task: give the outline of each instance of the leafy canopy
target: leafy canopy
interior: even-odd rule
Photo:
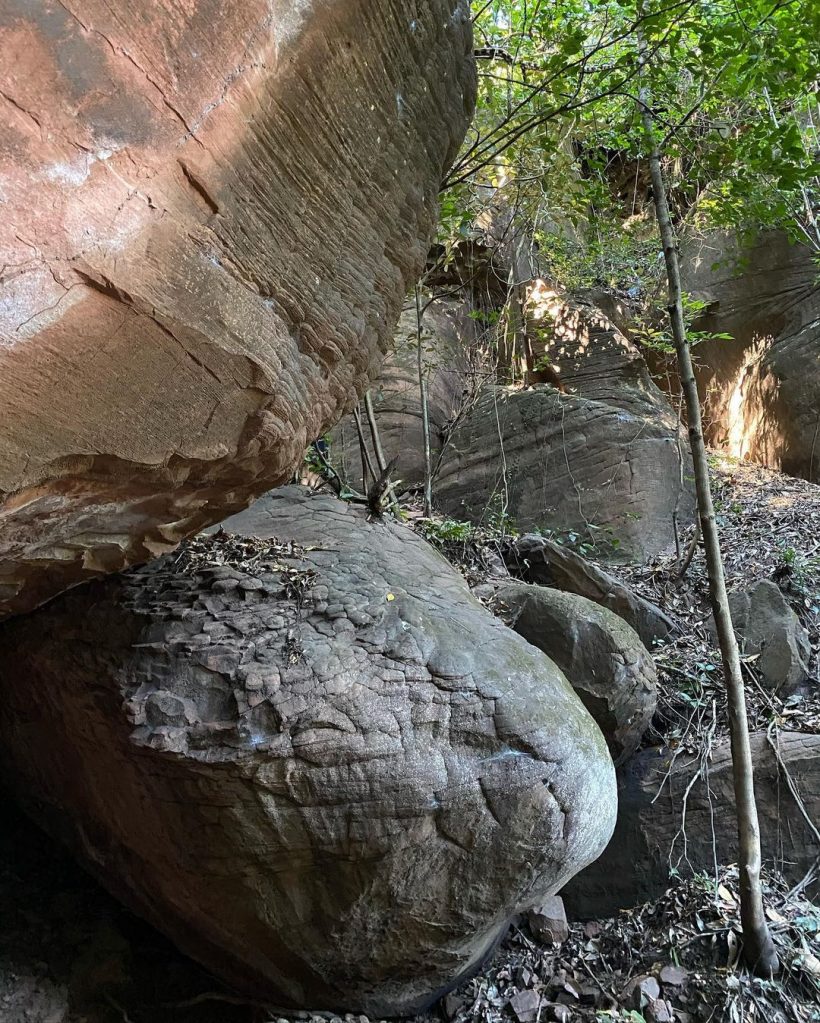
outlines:
[[[636,244],[624,262],[641,271],[647,228],[629,223],[646,205],[645,143],[639,111],[639,46],[642,37],[650,55],[640,82],[651,93],[676,218],[698,219],[703,225],[755,230],[762,226],[782,226],[820,252],[820,213],[818,71],[820,56],[820,4],[813,0],[495,0],[474,6],[480,85],[479,110],[468,141],[445,184],[443,208],[445,236],[464,237],[482,206],[503,192],[506,203],[529,221],[558,261],[567,264],[567,241],[583,236],[587,264],[614,250],[626,230],[628,245]],[[603,276],[618,277],[618,267],[597,267]]]

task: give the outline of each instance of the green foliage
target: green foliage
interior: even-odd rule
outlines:
[[[549,4],[514,0],[494,0],[479,6],[475,24],[479,61],[479,104],[474,126],[458,162],[446,181],[442,207],[442,239],[449,254],[460,241],[473,235],[477,212],[488,205],[503,205],[534,226],[542,257],[556,280],[570,288],[607,287],[628,292],[658,278],[658,245],[652,218],[646,216],[649,195],[644,134],[640,122],[640,89],[652,96],[655,121],[666,134],[661,141],[674,215],[704,227],[725,226],[740,230],[780,226],[820,250],[820,233],[814,217],[820,212],[820,116],[816,87],[820,57],[820,5],[813,0],[679,0],[552,0]],[[650,56],[642,70],[638,56],[642,38]]]
[[[815,615],[820,614],[820,557],[816,555],[808,555],[790,546],[781,548],[778,573],[788,580],[788,585],[791,591],[799,597],[808,611]]]
[[[624,293],[637,299],[660,286],[660,272],[662,267],[658,259],[657,241],[625,226],[614,216],[600,218],[596,223],[595,232],[583,241],[565,234],[536,232],[547,276],[572,293],[596,289]]]
[[[478,309],[473,309],[467,314],[470,318],[485,326],[494,326],[499,322],[501,315],[500,311],[493,309],[486,310]]]
[[[553,364],[551,359],[547,353],[545,353],[535,360],[534,366],[535,372],[542,372],[551,368]]]
[[[308,471],[320,475],[324,475],[326,468],[324,463],[317,449],[317,445],[323,444],[326,451],[329,452],[331,443],[329,434],[325,434],[320,438],[309,446],[305,452],[303,459],[304,468]]]
[[[588,523],[585,535],[575,529],[557,530],[541,527],[536,527],[530,531],[544,537],[559,545],[568,547],[584,557],[593,557],[604,554],[609,555],[617,552],[620,548],[620,541],[615,535],[611,528]]]
[[[660,324],[653,319],[638,317],[630,330],[631,336],[645,348],[649,348],[665,354],[674,354],[675,350],[668,321],[664,319]],[[687,341],[693,347],[705,341],[732,340],[734,335],[724,332],[716,332],[693,329],[692,325],[705,310],[707,303],[683,294],[683,304]]]
[[[469,522],[452,519],[424,519],[420,524],[420,529],[426,540],[436,543],[449,542],[461,542],[471,540],[475,533],[475,526]]]
[[[486,514],[486,521],[490,532],[501,537],[513,537],[518,536],[519,532],[512,518],[508,513],[501,492],[494,494],[487,507]]]
[[[794,566],[797,560],[797,553],[794,548],[790,547],[784,548],[781,555],[784,566],[791,568]]]

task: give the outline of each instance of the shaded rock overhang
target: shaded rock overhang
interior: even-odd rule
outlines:
[[[196,0],[170,9],[156,0],[134,5],[121,0],[7,0],[0,12],[0,559],[0,616],[30,609],[78,582],[155,556],[287,478],[308,442],[336,420],[379,369],[407,285],[422,269],[435,221],[438,186],[465,133],[476,95],[469,6],[464,0],[264,0]]]

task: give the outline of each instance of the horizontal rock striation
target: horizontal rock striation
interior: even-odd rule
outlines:
[[[402,312],[394,336],[394,349],[386,359],[371,395],[380,442],[386,459],[398,458],[396,473],[402,489],[423,486],[425,468],[423,416],[418,367],[419,322],[413,297]],[[439,461],[449,428],[462,407],[467,386],[471,347],[475,346],[476,322],[470,316],[470,304],[461,298],[437,298],[431,301],[424,296],[420,299],[422,372],[425,377],[431,448],[431,463],[434,468]],[[359,435],[354,416],[344,417],[331,434],[331,460],[343,479],[366,491],[362,481],[362,459]],[[378,462],[365,413],[362,409],[362,435],[370,465],[378,476]]]
[[[467,0],[320,0],[199,0],[183,5],[72,0],[52,5],[11,0],[0,13],[0,288],[0,615],[29,609],[79,581],[159,554],[287,477],[309,441],[338,418],[379,367],[408,284],[423,265],[433,226],[439,183],[463,136],[475,96]]]
[[[368,520],[363,510],[298,488],[284,488],[224,523],[225,528],[147,566],[64,594],[43,609],[0,626],[0,674],[7,686],[0,710],[3,773],[35,817],[67,842],[112,891],[215,972],[249,993],[281,1004],[392,1015],[420,1009],[480,962],[513,916],[554,892],[599,854],[611,835],[615,813],[615,773],[602,735],[555,664],[483,609],[445,560],[404,526]]]
[[[505,515],[522,530],[541,528],[576,531],[588,542],[600,543],[600,554],[643,558],[673,543],[676,519],[679,527],[692,522],[694,507],[690,457],[674,411],[651,377],[640,351],[596,308],[585,302],[569,300],[536,280],[530,296],[532,347],[536,364],[546,368],[529,374],[535,385],[524,389],[488,386],[457,422],[443,455],[436,483],[436,497],[443,511],[454,517],[486,522]],[[536,381],[547,374],[565,390]]]

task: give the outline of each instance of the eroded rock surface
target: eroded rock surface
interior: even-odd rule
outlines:
[[[784,696],[794,691],[808,679],[811,648],[809,636],[776,583],[769,579],[762,579],[748,589],[735,591],[729,594],[729,608],[742,653],[748,656],[756,656],[761,678],[765,685],[780,692]],[[710,618],[709,629],[716,643],[715,621]]]
[[[537,534],[525,534],[517,539],[505,555],[513,574],[526,581],[581,595],[611,610],[625,621],[637,632],[645,646],[651,650],[658,641],[666,638],[675,627],[671,619],[658,607],[644,598],[599,567],[563,545]]]
[[[447,516],[481,523],[505,517],[520,529],[574,530],[601,543],[602,556],[645,557],[673,543],[675,519],[680,528],[693,522],[694,504],[690,455],[676,415],[663,391],[654,383],[642,353],[591,300],[570,298],[538,277],[520,241],[460,247],[447,273],[430,271],[435,293],[423,297],[422,341],[423,371],[428,381],[434,504]],[[424,470],[420,391],[417,362],[417,319],[412,296],[395,336],[396,348],[371,391],[386,459],[398,458],[396,474],[405,488],[421,484]],[[332,433],[331,458],[345,479],[361,486],[361,460],[356,426],[350,418]],[[511,340],[510,308],[517,307],[521,338],[517,348]],[[515,302],[506,294],[509,281],[517,281]],[[365,422],[365,444],[371,447]]]
[[[622,762],[636,750],[651,721],[657,702],[657,676],[653,660],[634,629],[614,612],[584,597],[546,587],[511,580],[499,583],[495,593],[505,607],[503,617],[514,630],[550,657],[564,673],[603,732],[616,765]]]
[[[640,351],[598,310],[586,303],[570,301],[536,280],[529,299],[531,330],[533,364],[546,366],[526,375],[535,385],[525,390],[503,386],[489,387],[459,420],[442,458],[436,491],[440,507],[454,517],[482,521],[505,514],[520,528],[574,529],[593,540],[612,539],[611,554],[642,557],[655,553],[673,542],[673,518],[681,525],[692,522],[694,506],[690,464],[685,439],[679,444],[679,423],[664,394],[654,385]],[[545,373],[561,383],[563,391],[538,380]]]
[[[380,366],[407,286],[423,265],[433,226],[439,183],[463,136],[475,96],[467,0],[277,0],[195,1],[182,5],[93,0],[33,4],[12,0],[0,11],[0,286],[0,615],[28,609],[78,581],[154,556],[286,478],[309,441],[337,419]]]
[[[65,594],[34,614],[7,621],[0,629],[0,741],[5,773],[35,816],[67,841],[109,888],[217,973],[247,991],[293,1005],[397,1014],[425,1004],[481,960],[512,916],[552,893],[599,853],[610,836],[615,814],[614,771],[602,735],[555,664],[478,605],[461,577],[435,551],[404,526],[367,521],[362,509],[288,487],[223,523],[230,535],[213,535],[150,565]]]
[[[377,381],[370,390],[381,443],[387,460],[399,457],[395,477],[400,478],[402,490],[423,484],[425,467],[421,396],[418,372],[418,317],[412,295],[394,332],[394,349],[387,358]],[[432,465],[438,463],[449,427],[461,408],[467,381],[470,347],[474,342],[477,322],[469,317],[470,305],[462,299],[452,298],[437,299],[429,304],[426,295],[422,300],[421,346],[422,368],[426,382]],[[331,459],[345,480],[364,491],[359,435],[353,414],[343,419],[331,433]],[[367,420],[362,412],[364,441],[371,466],[378,475],[378,464]]]

